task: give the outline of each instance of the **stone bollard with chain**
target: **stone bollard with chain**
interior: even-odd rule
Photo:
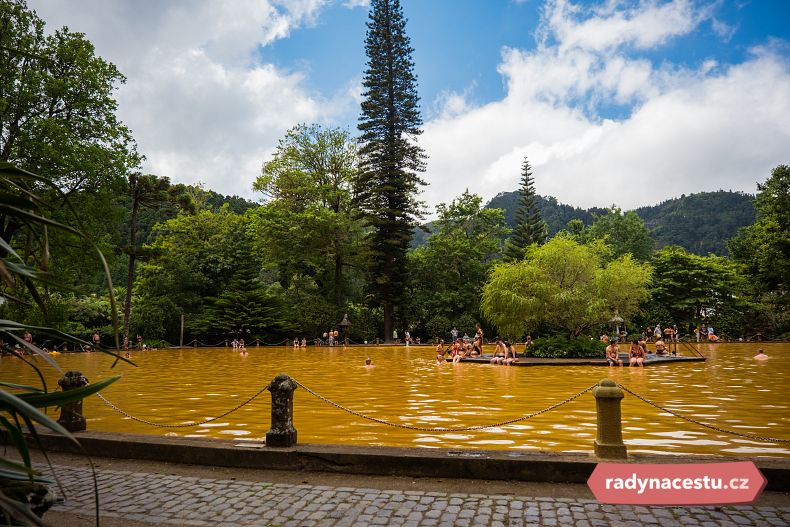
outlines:
[[[70,432],[84,431],[87,427],[86,418],[82,415],[83,405],[82,399],[61,405],[61,414],[57,422]],[[58,384],[64,392],[65,391],[85,386],[89,384],[88,380],[80,371],[67,371],[58,382]]]
[[[281,373],[276,376],[268,388],[271,393],[272,400],[271,409],[271,422],[270,429],[266,435],[266,445],[270,447],[290,447],[295,445],[297,440],[297,432],[293,425],[293,394],[297,386],[296,382],[286,374]]]
[[[603,379],[592,392],[596,400],[597,422],[597,437],[594,443],[594,451],[596,456],[601,458],[618,459],[627,458],[627,452],[622,435],[621,410],[621,402],[624,396],[623,391],[610,379]]]

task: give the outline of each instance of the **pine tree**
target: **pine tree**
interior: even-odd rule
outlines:
[[[547,234],[547,227],[541,216],[537,203],[536,195],[529,161],[525,158],[522,168],[522,174],[521,187],[519,191],[519,207],[516,212],[516,224],[504,250],[505,257],[510,260],[523,260],[525,248],[534,243],[541,245],[546,242]]]
[[[190,329],[197,334],[210,335],[225,335],[231,332],[240,331],[248,341],[250,336],[256,336],[272,338],[283,337],[289,329],[289,323],[282,318],[283,308],[277,299],[267,293],[259,279],[253,256],[248,248],[241,247],[238,257],[239,265],[226,289],[217,298],[210,298],[199,319],[190,324]]]
[[[417,198],[419,186],[426,184],[417,174],[425,170],[425,154],[415,141],[421,132],[421,119],[409,38],[405,32],[405,21],[399,0],[372,0],[366,40],[367,68],[363,82],[364,89],[359,122],[361,166],[359,176],[355,183],[355,200],[371,230],[369,241],[371,257],[371,287],[374,298],[383,308],[385,340],[391,339],[396,306],[401,304],[407,281],[406,255],[414,226],[421,217],[421,204]]]

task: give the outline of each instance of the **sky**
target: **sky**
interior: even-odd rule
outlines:
[[[422,198],[430,208],[459,196],[466,189],[488,200],[500,192],[517,190],[524,158],[530,159],[537,192],[580,207],[617,205],[626,210],[701,191],[735,190],[753,193],[774,167],[790,160],[790,0],[401,0],[411,41],[424,124],[419,141],[428,156]],[[369,4],[361,0],[27,0],[53,31],[63,25],[85,34],[95,45],[97,54],[116,64],[128,79],[116,92],[119,116],[131,129],[145,160],[143,169],[176,182],[199,183],[220,193],[262,200],[250,187],[288,129],[302,122],[356,131],[365,61],[364,42]]]

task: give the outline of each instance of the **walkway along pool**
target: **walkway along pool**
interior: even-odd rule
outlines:
[[[296,351],[289,347],[250,348],[246,357],[226,348],[209,348],[132,352],[137,367],[121,364],[111,371],[111,359],[101,354],[63,354],[57,359],[62,368],[80,370],[92,381],[120,372],[124,377],[104,392],[107,399],[132,415],[163,425],[198,421],[221,414],[246,400],[282,371],[332,401],[366,415],[407,426],[457,428],[507,421],[546,408],[583,390],[607,376],[650,401],[722,429],[771,438],[790,439],[790,344],[762,344],[770,358],[766,361],[753,360],[757,344],[699,344],[705,362],[664,364],[641,368],[611,368],[595,366],[541,366],[521,368],[475,364],[436,364],[434,350],[428,347],[314,348]],[[528,451],[591,452],[596,431],[594,398],[589,392],[557,409],[527,420],[497,428],[459,432],[425,432],[377,424],[335,408],[299,388],[295,392],[294,423],[302,443]],[[623,404],[623,434],[630,453],[698,454],[732,456],[769,456],[790,458],[790,443],[775,443],[746,439],[683,421],[626,394]],[[261,440],[269,428],[270,397],[267,391],[251,403],[222,419],[192,428],[166,429],[138,423],[117,413],[94,396],[84,402],[89,430],[194,437],[236,438],[240,440]],[[36,384],[35,374],[17,359],[6,357],[0,359],[4,381]],[[42,365],[52,387],[60,374]],[[364,368],[365,357],[370,357],[376,367]]]

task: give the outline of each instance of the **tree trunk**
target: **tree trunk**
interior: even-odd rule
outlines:
[[[129,253],[129,258],[125,299],[124,304],[123,341],[129,343],[129,323],[131,310],[132,290],[135,272],[136,254],[136,223],[139,205],[137,192],[133,192],[133,196],[132,211],[130,220]]]
[[[389,343],[393,342],[392,334],[393,328],[394,308],[392,302],[385,302],[383,306],[384,330],[384,342]]]

